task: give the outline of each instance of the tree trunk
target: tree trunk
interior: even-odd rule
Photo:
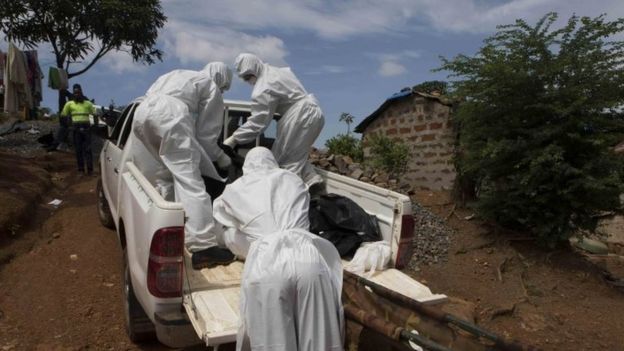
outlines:
[[[66,97],[63,91],[59,89],[58,94],[58,114],[60,115],[61,112],[66,102]]]
[[[60,117],[60,114],[66,102],[67,97],[63,90],[59,89],[58,94],[58,114]],[[60,55],[56,52],[55,52],[57,68],[59,69],[63,69],[64,65],[64,63]]]

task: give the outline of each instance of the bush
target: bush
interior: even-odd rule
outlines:
[[[363,159],[363,153],[361,144],[360,140],[355,138],[350,135],[346,134],[340,134],[336,136],[329,139],[325,142],[325,146],[327,147],[330,154],[339,155],[343,155],[351,157],[355,161],[360,163]]]
[[[442,69],[453,72],[451,76],[459,78],[454,85],[454,91],[462,101],[453,117],[459,132],[459,151],[456,161],[459,184],[473,184],[476,188],[476,207],[479,215],[506,227],[529,231],[551,248],[580,230],[595,230],[595,215],[601,211],[616,209],[620,203],[618,197],[624,190],[624,162],[613,153],[611,147],[624,138],[624,120],[621,113],[624,102],[624,42],[612,39],[624,30],[624,18],[608,23],[603,16],[595,18],[573,16],[562,29],[550,30],[558,16],[552,13],[544,16],[534,27],[519,19],[512,25],[500,26],[497,33],[485,41],[485,46],[473,57],[461,55],[452,60],[443,59]]]
[[[376,168],[381,168],[389,174],[395,177],[399,177],[406,172],[410,155],[409,146],[399,141],[395,141],[383,135],[375,134],[370,137],[368,144],[370,148],[370,159],[367,163]]]

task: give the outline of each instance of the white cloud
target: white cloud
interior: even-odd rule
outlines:
[[[581,0],[518,0],[496,1],[470,0],[387,0],[383,1],[363,0],[343,0],[338,2],[329,0],[254,0],[213,0],[209,2],[201,0],[169,0],[164,2],[165,9],[170,19],[182,19],[196,23],[210,23],[212,27],[220,25],[236,30],[261,30],[306,31],[328,39],[346,39],[354,36],[380,33],[407,32],[415,28],[448,32],[493,32],[496,25],[511,23],[519,17],[532,22],[551,11],[558,11],[564,19],[573,13],[594,16],[606,12],[611,18],[624,17],[624,3],[620,0],[602,0],[598,3]]]
[[[378,71],[379,74],[384,77],[396,76],[404,73],[408,70],[403,65],[394,61],[383,61]]]
[[[323,65],[316,69],[315,69],[305,72],[305,74],[310,75],[331,74],[339,74],[348,72],[349,70],[348,68],[343,66],[329,65]]]
[[[123,51],[111,51],[104,56],[99,62],[109,67],[113,71],[117,73],[132,72],[139,72],[147,70],[147,66],[143,64],[138,62],[134,62],[130,53]]]
[[[366,55],[379,61],[380,65],[378,70],[378,74],[384,77],[396,76],[408,72],[404,62],[409,62],[421,57],[421,52],[413,50],[405,50],[400,52],[380,53],[368,53]]]
[[[285,65],[285,57],[288,53],[282,40],[272,35],[255,36],[222,27],[211,27],[171,20],[167,25],[164,32],[165,49],[167,53],[173,53],[183,64],[194,63],[204,64],[211,61],[222,61],[228,64],[232,64],[236,56],[243,52],[255,53],[267,62],[277,65]]]

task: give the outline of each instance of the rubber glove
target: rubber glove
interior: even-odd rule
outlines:
[[[228,137],[223,143],[225,145],[233,149],[236,145],[237,144],[236,141],[233,136]]]
[[[231,164],[231,158],[223,152],[222,152],[220,156],[218,157],[216,161],[219,168],[222,169],[227,169]]]

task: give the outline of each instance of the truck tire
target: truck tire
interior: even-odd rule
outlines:
[[[124,271],[124,282],[123,286],[124,294],[124,304],[125,326],[129,339],[134,343],[139,343],[152,342],[157,340],[154,325],[147,315],[134,294],[128,264],[128,259],[126,250],[124,250],[124,263],[123,267]]]
[[[97,190],[96,188],[98,199],[98,213],[101,224],[106,227],[110,229],[114,229],[115,227],[114,221],[112,216],[108,202],[104,194],[102,184],[102,180],[100,176],[97,183]]]

